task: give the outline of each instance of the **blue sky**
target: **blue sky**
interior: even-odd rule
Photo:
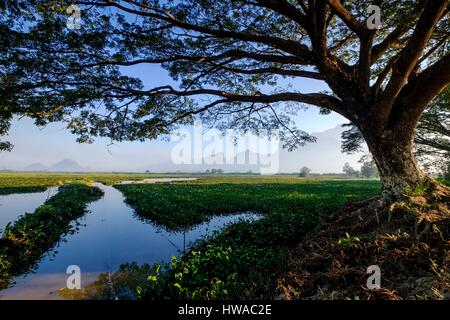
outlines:
[[[10,130],[9,140],[16,146],[11,153],[2,153],[0,160],[0,169],[19,169],[34,163],[41,163],[47,166],[51,165],[63,159],[68,158],[75,160],[83,166],[95,170],[107,171],[114,170],[127,171],[168,161],[169,155],[173,144],[165,141],[128,142],[111,145],[109,139],[99,138],[92,144],[79,144],[75,142],[76,137],[66,130],[64,123],[53,123],[44,128],[37,128],[30,119],[15,119]],[[315,132],[321,132],[346,122],[344,118],[337,114],[333,113],[329,115],[319,115],[319,108],[311,107],[306,110],[301,110],[295,120],[298,127],[310,133]],[[147,88],[164,84],[177,85],[162,68],[156,65],[151,66],[137,65],[122,71],[127,74],[141,79]],[[282,86],[290,84],[296,89],[304,93],[324,91],[328,87],[322,82],[309,79],[284,79],[279,82]],[[330,172],[336,170],[337,165],[330,162],[330,167],[320,167],[316,171]],[[335,150],[336,159],[342,160],[342,155]],[[351,164],[356,165],[355,156],[348,159]],[[299,158],[299,166],[303,164]],[[265,88],[266,93],[270,88]],[[339,162],[339,168],[343,165]]]

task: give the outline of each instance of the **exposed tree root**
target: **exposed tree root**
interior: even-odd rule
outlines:
[[[276,298],[287,299],[450,299],[450,189],[438,184],[432,184],[420,195],[406,196],[392,204],[381,198],[358,203],[350,203],[332,216],[306,241],[301,244],[292,253],[287,272],[279,278]],[[366,271],[369,265],[378,265],[381,269],[381,289],[371,290],[367,288],[366,282],[369,275]]]

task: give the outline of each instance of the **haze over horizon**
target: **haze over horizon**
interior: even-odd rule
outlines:
[[[109,140],[102,138],[98,139],[92,144],[80,144],[75,141],[76,137],[66,130],[63,123],[53,123],[42,129],[36,127],[29,118],[14,121],[8,138],[15,146],[12,152],[3,152],[0,161],[0,170],[57,171],[72,171],[76,172],[103,171],[144,172],[148,169],[152,172],[197,172],[219,167],[226,172],[244,172],[250,170],[257,172],[259,166],[245,164],[241,165],[234,164],[214,165],[199,164],[177,165],[171,159],[171,152],[175,146],[174,142],[158,140],[142,142],[127,142],[111,144]],[[331,128],[323,130],[323,126],[310,124],[309,132],[317,137],[317,141],[291,152],[281,149],[279,156],[279,173],[285,173],[298,172],[302,166],[307,166],[315,173],[340,173],[345,162],[349,162],[354,167],[359,169],[360,165],[358,161],[362,154],[348,155],[342,154],[340,148],[340,134],[343,129],[338,116],[324,122],[333,125]],[[315,132],[314,127],[320,130]]]

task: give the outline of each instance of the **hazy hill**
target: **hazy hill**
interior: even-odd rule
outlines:
[[[71,159],[64,159],[55,164],[48,169],[48,171],[59,172],[78,172],[87,171],[86,169],[81,166],[75,161]]]
[[[279,173],[285,173],[298,172],[302,166],[306,166],[312,169],[313,172],[342,172],[342,168],[345,162],[355,163],[360,158],[361,154],[347,155],[341,153],[341,134],[344,129],[340,125],[322,132],[311,133],[318,139],[315,143],[310,143],[291,152],[281,149],[279,156]],[[203,172],[208,169],[221,169],[225,172],[246,172],[251,170],[256,173],[260,171],[260,164],[252,164],[248,161],[251,157],[259,157],[253,152],[248,150],[239,154],[231,161],[222,160],[223,164],[206,164],[216,162],[213,160],[224,159],[224,155],[220,152],[214,156],[210,155],[205,155],[203,164],[188,164],[176,165],[169,160],[155,165],[150,165],[145,168],[140,168],[136,171],[142,171],[149,170],[152,172],[173,172],[177,171],[186,172]],[[231,164],[237,163],[236,158],[247,160],[244,164]]]
[[[36,163],[32,164],[23,168],[23,171],[48,171],[48,168],[42,164],[40,163]]]
[[[64,159],[60,161],[49,167],[47,167],[44,165],[40,163],[35,163],[25,167],[22,169],[23,171],[44,172],[82,172],[89,171],[88,169],[81,166],[74,160],[70,159]]]

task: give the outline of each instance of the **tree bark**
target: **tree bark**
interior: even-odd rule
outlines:
[[[413,147],[415,132],[415,125],[411,124],[403,124],[397,128],[393,128],[389,130],[381,130],[377,129],[372,125],[361,126],[361,130],[364,136],[370,151],[377,165],[379,171],[382,184],[382,192],[383,198],[389,201],[394,201],[399,199],[403,196],[411,193],[417,186],[430,179],[418,166],[413,153]]]

